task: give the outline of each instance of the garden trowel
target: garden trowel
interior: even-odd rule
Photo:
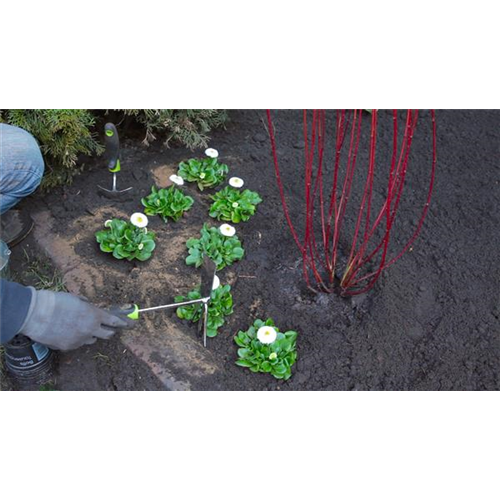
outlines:
[[[115,315],[135,320],[139,320],[139,313],[154,311],[163,309],[176,308],[187,305],[200,303],[203,304],[203,313],[200,318],[198,326],[198,332],[203,334],[203,343],[206,348],[208,313],[208,305],[210,301],[216,270],[216,264],[210,259],[205,257],[201,270],[201,281],[200,292],[201,298],[193,300],[140,309],[136,304],[130,305],[130,304],[119,307],[115,306],[110,308],[110,312]]]
[[[120,148],[118,132],[114,124],[108,122],[105,126],[105,146],[106,144],[105,156],[107,163],[107,167],[110,173],[112,173],[112,189],[107,189],[98,185],[99,190],[106,196],[114,199],[122,197],[126,193],[132,190],[132,187],[121,190],[117,190],[117,174],[121,171],[120,156]]]

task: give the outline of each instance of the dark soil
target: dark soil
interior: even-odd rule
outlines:
[[[151,374],[147,366],[130,353],[116,338],[108,342],[100,341],[93,345],[83,347],[77,350],[69,352],[55,352],[54,369],[43,384],[19,385],[7,375],[4,365],[0,373],[0,390],[140,390],[162,390],[163,386],[156,377]],[[10,265],[11,271],[11,279],[27,286],[33,286],[37,288],[57,287],[55,291],[61,291],[58,271],[52,264],[40,251],[32,234],[20,244],[13,249]],[[48,281],[44,284],[40,283],[40,278]]]
[[[305,287],[301,274],[301,258],[286,226],[276,184],[263,111],[232,111],[227,129],[214,132],[210,146],[218,149],[231,174],[244,178],[246,187],[259,192],[264,200],[253,219],[236,227],[246,252],[245,259],[218,273],[223,284],[231,283],[236,311],[209,346],[222,370],[192,385],[194,389],[339,390],[491,390],[499,388],[500,330],[499,252],[500,199],[500,111],[468,111],[437,111],[438,137],[438,165],[434,196],[422,233],[410,251],[384,274],[373,290],[352,300],[333,295],[313,294]],[[108,217],[141,211],[140,198],[148,194],[153,183],[152,171],[162,165],[173,166],[195,154],[183,148],[165,149],[159,142],[147,148],[135,141],[124,141],[122,157],[124,171],[119,180],[120,187],[134,186],[134,198],[124,203],[111,202],[96,193],[95,186],[111,183],[101,159],[89,161],[86,170],[71,186],[24,202],[27,207],[47,205],[58,222],[60,233],[78,233],[82,236],[76,248],[78,254],[89,257],[101,271],[114,270],[120,278],[111,277],[97,294],[102,303],[136,302],[142,305],[157,305],[191,289],[198,278],[197,270],[184,264],[186,238],[198,235],[203,222],[218,223],[208,217],[209,191],[201,193],[191,184],[186,189],[195,199],[195,206],[181,222],[164,224],[159,217],[151,218],[150,228],[158,233],[158,244],[170,249],[168,262],[152,259],[144,264],[118,261],[100,252],[92,234]],[[70,373],[60,388],[153,389],[160,387],[142,364],[128,357],[117,340],[63,356],[60,366],[71,365]],[[232,339],[237,330],[247,328],[255,319],[272,317],[281,330],[298,330],[298,361],[288,382],[278,381],[267,374],[253,374],[234,365],[237,349]],[[393,255],[407,238],[415,224],[424,200],[430,171],[431,143],[429,115],[423,111],[412,150],[407,189],[394,235]],[[281,111],[274,114],[280,160],[293,218],[299,220],[303,199],[303,153],[301,112]],[[389,157],[392,119],[388,112],[379,112],[380,173]],[[174,322],[188,335],[196,336],[196,328],[167,313],[156,320]],[[360,166],[366,164],[366,130],[358,161]],[[71,383],[71,376],[80,381],[91,375],[89,384]],[[375,181],[380,202],[382,176]],[[109,357],[113,366],[97,355],[98,351]],[[352,226],[353,214],[349,214],[345,223]]]

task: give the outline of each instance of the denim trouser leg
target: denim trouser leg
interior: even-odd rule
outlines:
[[[37,188],[41,181],[44,170],[44,162],[38,144],[32,135],[20,128],[0,123],[0,214],[3,214],[22,199],[30,194]]]

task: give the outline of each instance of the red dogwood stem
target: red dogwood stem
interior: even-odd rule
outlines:
[[[336,110],[335,128],[333,176],[329,200],[325,195],[324,189],[325,175],[324,167],[327,126],[325,110],[312,110],[310,125],[307,110],[303,111],[304,167],[304,235],[301,241],[290,216],[278,162],[275,133],[270,110],[266,110],[276,177],[283,210],[293,238],[302,255],[304,276],[308,287],[315,290],[309,276],[315,278],[316,290],[331,292],[336,288],[335,275],[340,243],[344,233],[344,224],[357,171],[356,164],[362,129],[362,110]],[[354,295],[366,292],[374,286],[383,271],[399,259],[411,246],[419,234],[427,214],[433,190],[436,166],[436,127],[435,112],[431,109],[432,135],[432,160],[430,181],[425,204],[415,230],[403,248],[393,257],[389,258],[389,247],[393,227],[403,194],[413,136],[416,129],[419,114],[417,110],[407,110],[401,148],[398,152],[398,124],[397,109],[392,112],[393,129],[392,150],[387,182],[387,194],[372,224],[373,199],[375,174],[380,178],[381,173],[377,166],[377,134],[379,115],[378,110],[373,110],[371,117],[368,162],[366,169],[366,177],[362,185],[359,205],[355,207],[354,227],[348,250],[347,268],[343,272],[338,291],[343,295]],[[348,136],[345,165],[342,169],[342,149]],[[363,271],[367,265],[378,260],[373,271]],[[374,244],[372,240],[381,233],[380,240]],[[316,238],[315,230],[320,230],[321,238]],[[340,177],[341,169],[345,172],[341,182]]]

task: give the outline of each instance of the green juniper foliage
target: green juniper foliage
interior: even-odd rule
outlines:
[[[155,247],[155,233],[151,231],[146,232],[145,228],[138,228],[129,222],[118,219],[113,219],[107,223],[107,228],[95,233],[96,239],[99,244],[102,251],[108,253],[112,253],[115,258],[121,259],[145,261],[150,258]]]
[[[251,327],[246,331],[239,331],[234,340],[239,347],[238,352],[239,359],[235,362],[239,366],[248,368],[253,372],[258,372],[271,373],[275,378],[287,380],[292,376],[291,369],[297,358],[296,345],[297,332],[293,331],[281,332],[276,328],[272,319],[268,319],[264,322],[258,318]],[[276,340],[270,344],[264,344],[258,340],[257,333],[262,326],[272,326],[277,332]]]
[[[202,191],[206,188],[214,187],[220,184],[225,178],[229,170],[227,165],[218,163],[217,158],[206,157],[202,159],[191,159],[185,162],[181,162],[179,166],[178,175],[188,182],[196,182],[200,190]]]
[[[167,189],[158,189],[153,185],[151,194],[141,200],[142,205],[145,207],[145,213],[148,215],[160,215],[166,223],[170,217],[173,221],[177,221],[182,217],[184,213],[190,209],[194,202],[193,198],[184,194],[181,190],[173,186]]]
[[[220,270],[236,261],[241,260],[244,255],[244,250],[238,237],[234,236],[229,237],[222,235],[219,229],[215,227],[210,227],[205,223],[200,232],[201,236],[199,239],[193,238],[189,239],[186,243],[189,253],[185,263],[188,265],[194,265],[199,268],[202,265],[205,255],[215,262],[218,270]]]
[[[256,212],[256,206],[263,201],[258,193],[251,191],[247,189],[242,191],[228,186],[210,197],[214,202],[210,209],[209,215],[219,220],[230,221],[234,223],[238,223],[242,221],[248,221],[251,216]]]
[[[165,144],[167,145],[171,142],[177,142],[191,149],[203,147],[206,147],[209,139],[208,133],[213,129],[224,125],[227,120],[227,114],[224,110],[208,109],[195,110],[183,109],[141,109],[137,110],[131,109],[120,110],[126,115],[134,117],[135,120],[145,128],[146,135],[143,143],[148,144],[156,139],[155,134],[161,134],[166,137]]]
[[[219,286],[219,287],[211,292],[211,299],[208,306],[207,337],[212,337],[216,336],[220,327],[225,323],[225,319],[233,313],[233,300],[230,285]],[[203,303],[184,306],[177,308],[177,317],[195,322],[198,322],[204,310]],[[188,293],[188,296],[175,296],[175,302],[182,302],[192,300],[201,299],[199,288]]]

